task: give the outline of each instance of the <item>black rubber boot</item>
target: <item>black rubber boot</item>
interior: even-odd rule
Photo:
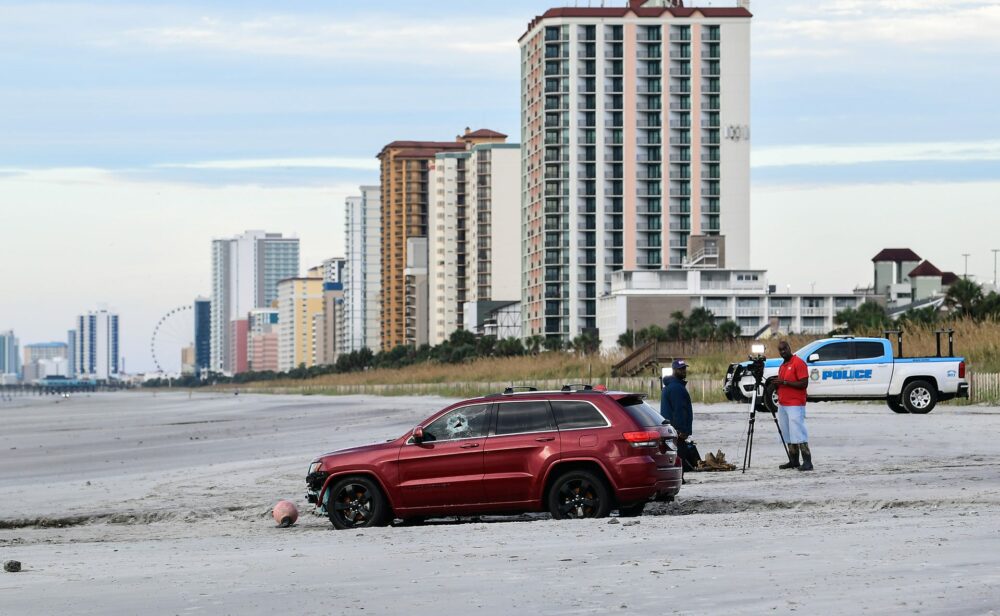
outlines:
[[[799,447],[802,453],[803,461],[802,465],[797,470],[804,471],[810,471],[814,470],[811,458],[811,453],[809,448],[808,443],[802,443]]]
[[[786,464],[779,465],[779,469],[786,469],[799,468],[800,464],[799,461],[799,444],[788,444],[788,452],[789,460]]]

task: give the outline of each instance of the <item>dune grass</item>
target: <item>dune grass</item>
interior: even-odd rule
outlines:
[[[499,389],[506,384],[543,384],[548,387],[560,382],[583,382],[627,385],[631,389],[646,390],[645,381],[658,377],[659,367],[653,366],[634,380],[611,378],[612,366],[624,357],[624,352],[584,355],[549,351],[535,356],[479,359],[462,364],[424,363],[399,369],[380,369],[349,373],[324,375],[306,380],[289,379],[218,387],[253,392],[320,394],[375,393],[382,395],[408,395],[417,392],[453,396],[476,395]],[[730,363],[746,359],[751,341],[740,340],[707,346],[704,352],[686,358],[690,364],[689,376],[694,396],[706,402],[721,401],[721,381]],[[1000,373],[1000,323],[960,321],[950,325],[955,331],[955,354],[966,358],[970,370],[982,373]],[[935,355],[934,327],[911,327],[904,336],[904,352],[906,356]],[[787,337],[793,348],[798,348],[822,336],[795,335]],[[777,340],[764,341],[768,357],[777,357]],[[858,334],[880,336],[882,332],[872,331]],[[947,341],[942,337],[942,351],[947,354]],[[652,398],[659,393],[652,388],[648,388]]]

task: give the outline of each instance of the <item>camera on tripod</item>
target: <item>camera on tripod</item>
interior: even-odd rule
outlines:
[[[757,411],[770,412],[783,446],[787,455],[787,446],[775,413],[764,404],[763,379],[766,357],[766,349],[764,344],[754,344],[748,357],[749,363],[744,370],[753,377],[753,388],[749,404],[749,414],[743,467],[742,472],[744,473],[751,463],[755,421]]]
[[[746,370],[754,379],[754,383],[755,389],[758,389],[762,384],[766,358],[765,351],[765,345],[761,344],[755,344],[751,346],[751,351],[748,357],[750,363]]]

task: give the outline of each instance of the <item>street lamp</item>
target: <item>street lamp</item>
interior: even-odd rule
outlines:
[[[965,260],[964,273],[963,277],[968,280],[968,258],[970,255],[970,253],[962,253],[962,257],[963,256]]]

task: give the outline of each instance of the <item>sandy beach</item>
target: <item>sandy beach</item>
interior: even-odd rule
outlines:
[[[770,415],[759,416],[751,470],[691,474],[676,503],[651,505],[635,520],[554,521],[543,515],[467,520],[443,519],[424,524],[338,533],[326,519],[311,515],[304,500],[304,477],[310,459],[329,450],[397,437],[449,399],[269,396],[142,392],[14,399],[0,404],[0,561],[20,560],[24,571],[0,574],[0,614],[343,614],[537,613],[542,614],[666,613],[715,614],[801,613],[806,614],[1000,614],[1000,408],[941,406],[927,416],[897,415],[880,405],[816,404],[808,409],[815,473],[776,470],[783,456]],[[722,448],[730,460],[740,463],[748,413],[742,405],[714,405],[695,408],[695,437],[703,454]],[[293,500],[303,513],[296,527],[277,529],[268,511],[281,498]]]

